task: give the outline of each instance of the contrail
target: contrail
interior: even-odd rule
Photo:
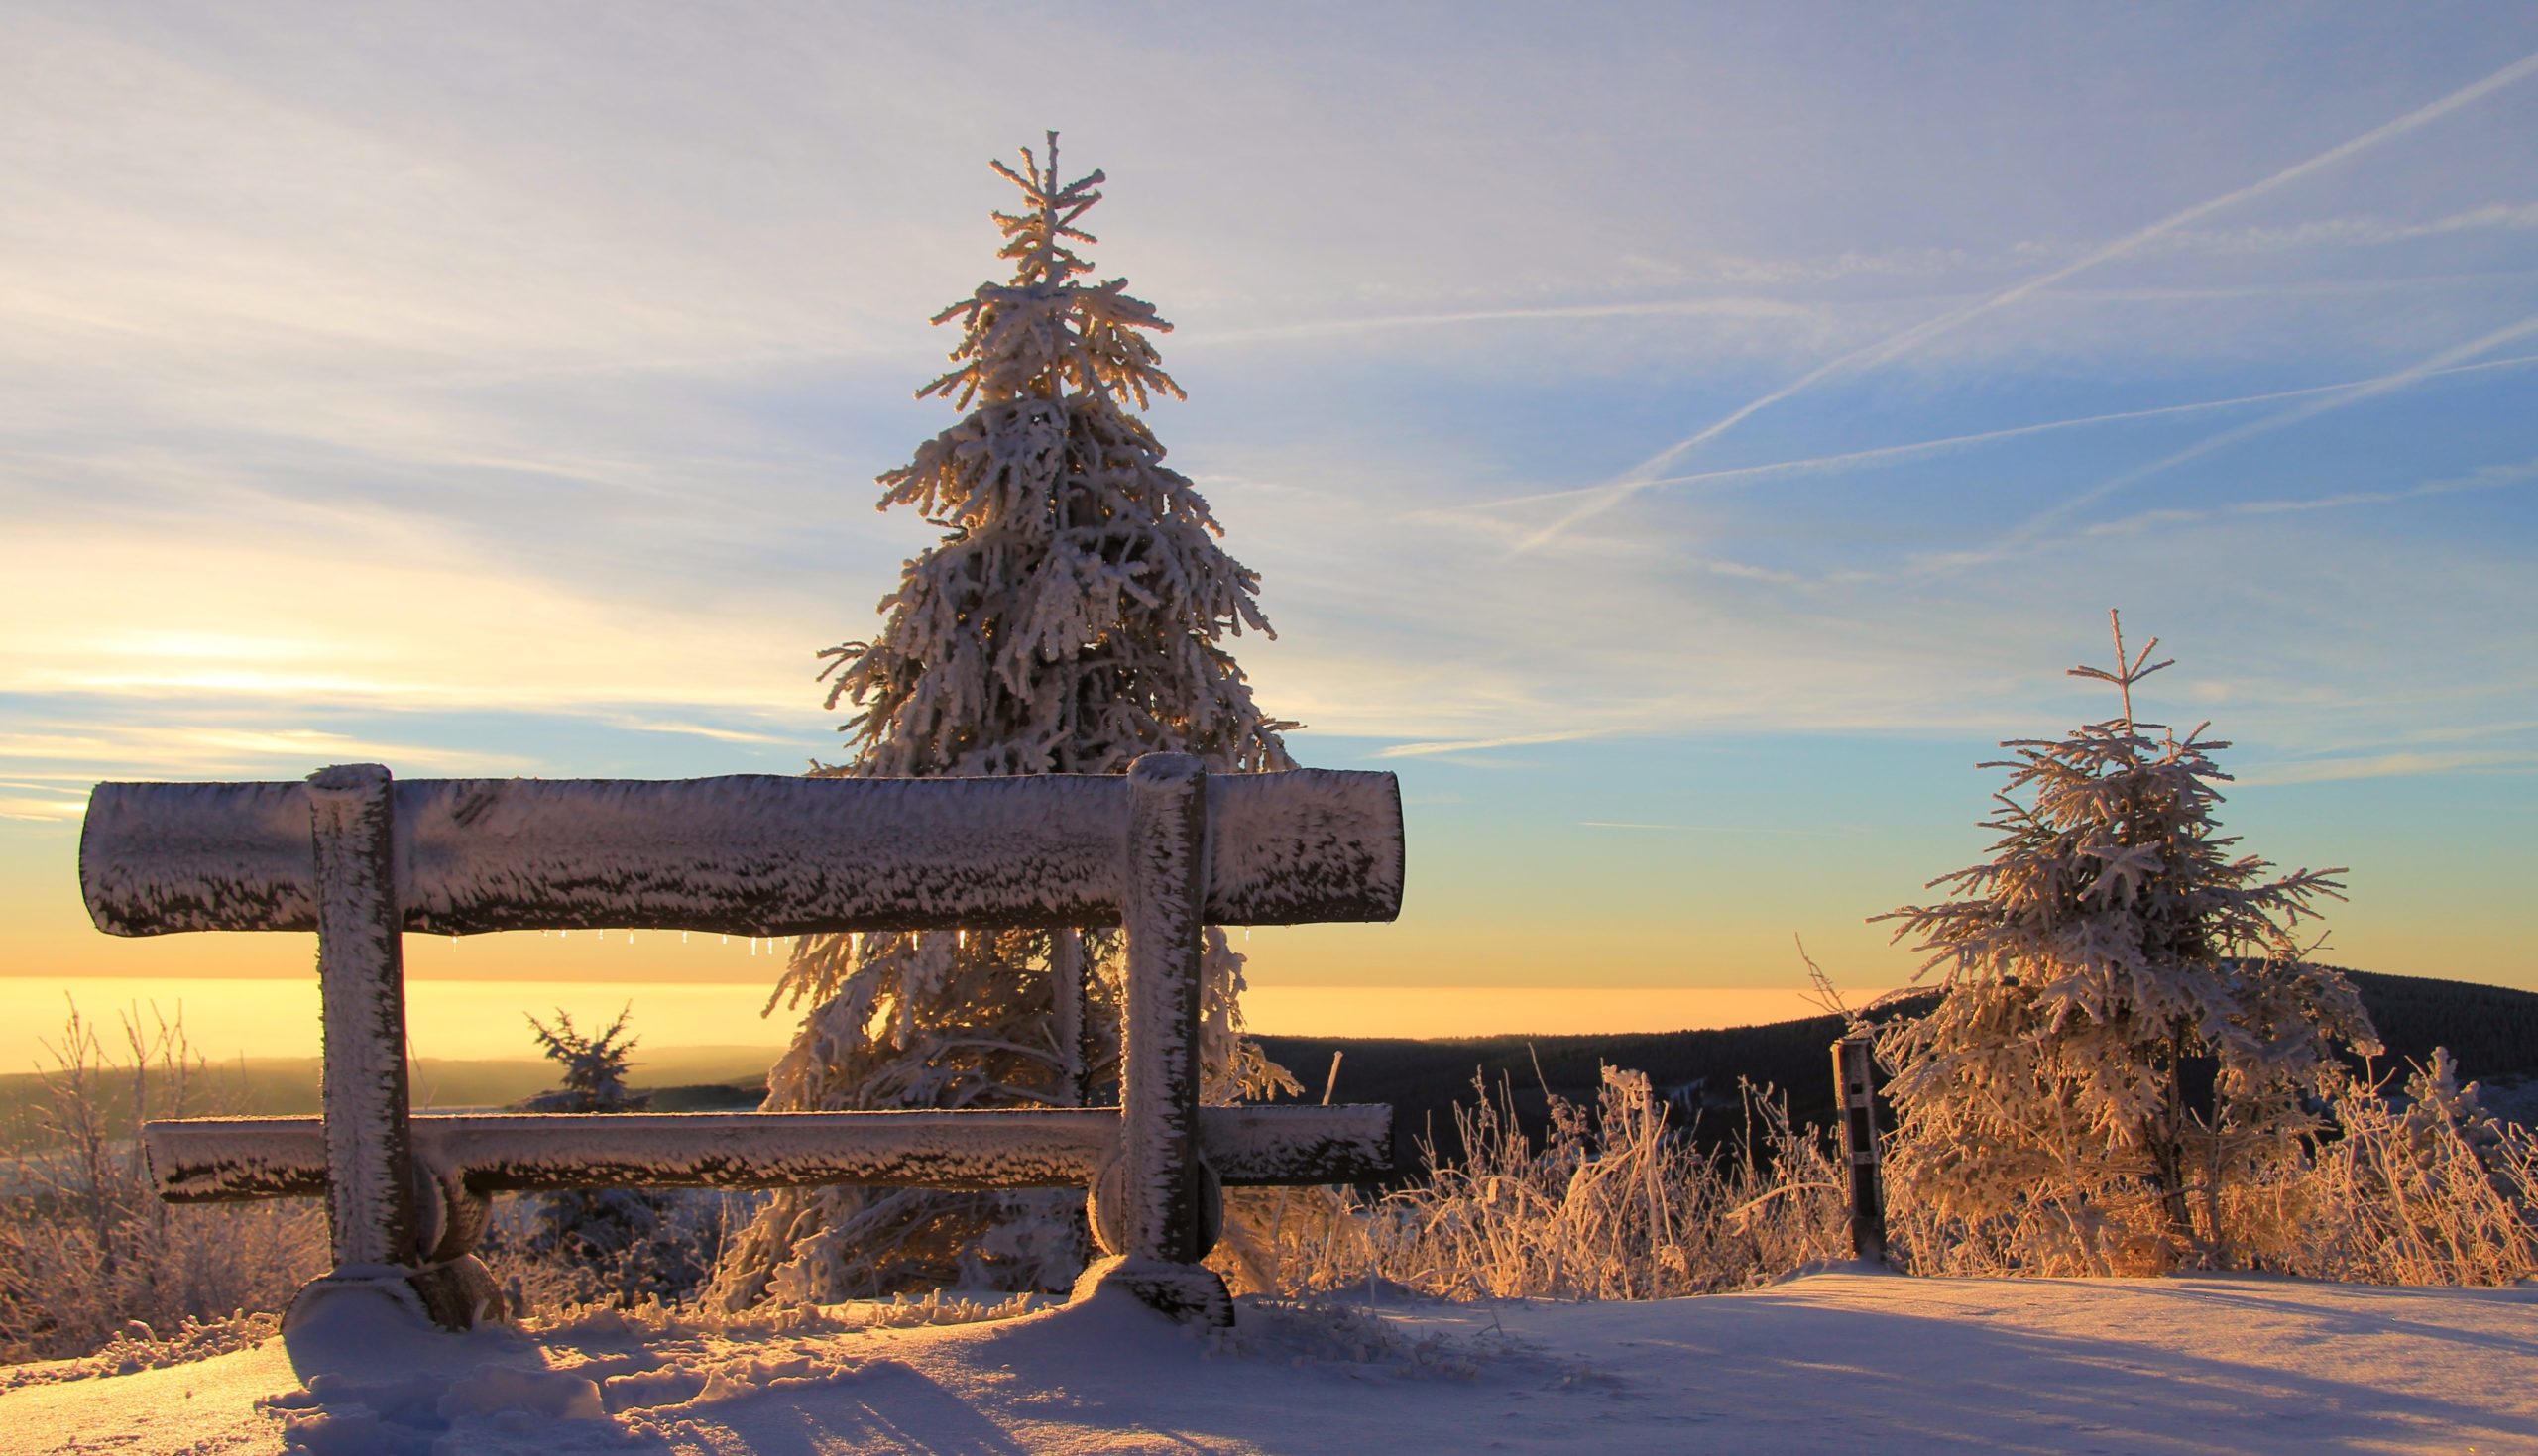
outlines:
[[[1217,331],[1175,343],[1177,349],[1344,334],[1415,329],[1475,323],[1530,322],[1645,317],[1717,316],[1765,318],[1809,317],[1825,311],[1816,305],[1753,296],[1735,295],[1682,299],[1555,305],[1447,312],[1328,318]]]
[[[2298,423],[2453,370],[2480,353],[2538,332],[2538,315],[2533,315],[2389,374],[2339,389],[2333,393],[2219,433],[2142,466],[2120,473],[2032,516],[1994,545],[1992,555],[2028,543],[2073,513],[2127,486],[2242,441]]]
[[[2370,491],[2348,491],[2323,497],[2281,498],[2229,503],[2205,508],[2159,510],[2084,528],[2080,535],[2087,536],[2124,531],[2151,523],[2184,523],[2219,516],[2237,517],[2285,514],[2360,505],[2387,504],[2425,498],[2502,489],[2538,480],[2538,458],[2517,464],[2486,464],[2466,475],[2426,481],[2402,488]]]
[[[1987,443],[2097,425],[2210,412],[2255,404],[2344,393],[2378,385],[2385,377],[2074,417],[1814,457],[1655,478],[1640,482],[1641,490],[1837,470],[1849,466],[1935,454]],[[1609,486],[1586,486],[1499,499],[1438,515],[1462,515],[1573,499],[1608,490]],[[2481,372],[2538,364],[2538,355],[2519,355],[2424,370],[2408,380]]]
[[[1637,494],[1669,464],[1762,410],[1787,399],[1838,373],[1889,362],[1973,320],[2133,251],[2178,228],[2310,175],[2376,145],[2415,130],[2538,72],[2538,54],[2533,54],[2480,80],[2262,179],[2179,211],[2096,249],[2072,263],[2008,287],[1832,360],[1746,404],[1626,472],[1568,514],[1545,527],[1514,548],[1521,555],[1553,540],[1573,525],[1616,506]]]

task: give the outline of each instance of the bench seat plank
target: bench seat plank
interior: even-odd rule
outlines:
[[[970,1189],[1084,1186],[1120,1140],[1118,1107],[936,1111],[503,1114],[416,1115],[409,1122],[416,1158],[444,1176],[454,1172],[479,1193],[634,1185],[739,1188],[857,1184]],[[1313,1184],[1370,1179],[1391,1171],[1393,1110],[1387,1105],[1203,1107],[1198,1124],[1201,1155],[1226,1185]],[[324,1194],[327,1168],[321,1118],[241,1116],[147,1123],[143,1138],[157,1194],[172,1203]]]

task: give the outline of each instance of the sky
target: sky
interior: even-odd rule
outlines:
[[[310,948],[288,936],[112,941],[88,927],[74,884],[83,795],[100,779],[292,779],[334,761],[383,761],[401,775],[674,776],[794,770],[840,754],[815,653],[867,634],[924,523],[873,509],[876,476],[956,416],[914,396],[953,342],[926,320],[999,272],[988,213],[1011,195],[985,165],[1060,128],[1065,171],[1108,173],[1091,257],[1174,322],[1163,359],[1190,392],[1149,421],[1211,503],[1278,631],[1235,648],[1302,761],[1401,775],[1412,878],[1399,924],[1254,932],[1252,982],[1328,1021],[1379,996],[1386,1018],[1309,1030],[1440,1030],[1466,994],[1550,1021],[1583,994],[1621,1020],[1681,1018],[1693,992],[1804,986],[1803,949],[1845,987],[1898,985],[1917,960],[1870,919],[1985,853],[1994,744],[2111,716],[2112,695],[2063,671],[2109,660],[2108,609],[2177,663],[2143,688],[2142,716],[2229,739],[2227,826],[2283,867],[2349,867],[2322,959],[2538,989],[2528,876],[2538,832],[2538,12],[2524,7],[1509,6],[0,6],[0,977],[305,980]],[[764,987],[780,948],[509,937],[408,947],[417,979]]]

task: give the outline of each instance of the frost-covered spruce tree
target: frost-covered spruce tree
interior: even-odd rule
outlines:
[[[661,1195],[634,1188],[596,1188],[538,1194],[533,1202],[524,1239],[526,1254],[572,1271],[574,1291],[580,1299],[606,1298],[629,1307],[646,1297],[665,1300],[691,1295],[707,1273],[668,1226],[668,1207]],[[541,1113],[607,1113],[644,1110],[650,1098],[630,1088],[626,1080],[636,1038],[627,1035],[629,1009],[598,1034],[583,1033],[560,1008],[553,1025],[527,1018],[542,1053],[559,1066],[562,1086],[527,1099],[524,1109]]]
[[[1078,223],[1100,198],[1101,171],[1062,183],[1052,132],[1045,162],[1022,149],[1023,169],[990,164],[1022,196],[1015,211],[993,213],[1014,273],[935,316],[962,329],[953,369],[918,391],[968,412],[880,481],[882,508],[911,507],[945,534],[904,568],[878,636],[830,649],[831,707],[851,701],[847,763],[814,771],[859,777],[1118,772],[1147,751],[1189,751],[1218,772],[1290,768],[1279,723],[1262,716],[1225,642],[1246,629],[1270,631],[1256,604],[1257,577],[1219,547],[1220,526],[1139,415],[1158,393],[1182,397],[1149,337],[1170,327],[1118,280],[1096,282],[1074,246],[1095,241]],[[1115,930],[803,937],[771,1002],[812,1008],[770,1080],[769,1110],[1080,1104],[1116,1079],[1120,964]],[[1065,1288],[1086,1258],[1080,1195],[834,1188],[778,1192],[726,1254],[714,1290],[720,1304],[842,1299],[927,1286]],[[1240,955],[1211,928],[1207,939],[1203,1067],[1210,1101],[1284,1082],[1239,1034]]]
[[[2054,740],[2010,740],[2009,781],[1986,828],[2001,832],[1991,860],[1929,882],[1952,891],[1948,902],[1889,912],[1929,956],[1922,973],[1944,966],[1944,993],[1929,1014],[1890,1024],[1880,1041],[1900,1123],[1888,1167],[1896,1204],[1911,1203],[2012,1268],[2118,1272],[2223,1258],[2218,1189],[2289,1151],[2344,1076],[2333,1043],[2377,1049],[2356,990],[2337,970],[2307,961],[2293,932],[2320,897],[2340,898],[2339,868],[2274,876],[2267,860],[2237,853],[2214,820],[2224,774],[2209,755],[2229,744],[2135,720],[2133,688],[2170,662],[2147,662],[2156,640],[2129,658],[2115,617],[2116,668],[2072,668],[2119,691],[2121,715]]]
[[[558,1064],[561,1086],[533,1096],[522,1105],[530,1112],[612,1112],[641,1110],[649,1098],[632,1090],[626,1079],[631,1069],[631,1054],[639,1039],[626,1035],[631,1013],[631,1004],[604,1030],[594,1035],[577,1030],[568,1012],[558,1009],[553,1027],[530,1015],[526,1018],[542,1055]]]

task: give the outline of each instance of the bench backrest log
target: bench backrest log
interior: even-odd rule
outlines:
[[[442,934],[557,929],[679,929],[775,937],[830,931],[1100,926],[1120,924],[1127,876],[1128,780],[1122,775],[1057,775],[988,779],[852,779],[742,775],[670,781],[493,779],[405,780],[388,787],[390,873],[402,929]],[[124,937],[190,931],[317,931],[319,893],[310,821],[323,773],[305,783],[100,783],[92,793],[81,843],[82,892],[97,928]],[[1399,910],[1404,856],[1397,787],[1390,773],[1306,769],[1205,778],[1207,924],[1259,925],[1391,920]]]
[[[100,784],[91,796],[80,851],[82,894],[99,929],[126,937],[208,930],[316,932],[324,1025],[323,1125],[304,1119],[213,1119],[154,1124],[147,1139],[162,1195],[186,1199],[306,1193],[321,1172],[337,1267],[404,1266],[451,1257],[463,1199],[497,1188],[640,1181],[761,1186],[863,1180],[972,1187],[1097,1183],[1118,1254],[1189,1265],[1205,1253],[1202,1165],[1249,1182],[1325,1180],[1373,1173],[1389,1160],[1389,1108],[1199,1109],[1197,1049],[1202,926],[1391,920],[1399,911],[1405,865],[1398,789],[1390,774],[1325,770],[1211,776],[1189,755],[1150,754],[1124,775],[892,780],[744,776],[680,780],[396,780],[376,764],[328,768],[302,783]],[[677,1113],[580,1119],[408,1117],[401,933],[663,928],[770,936],[849,931],[1124,926],[1127,963],[1121,1107],[1114,1112],[743,1114],[706,1129]],[[416,1183],[445,1188],[451,1206],[415,1208]]]

